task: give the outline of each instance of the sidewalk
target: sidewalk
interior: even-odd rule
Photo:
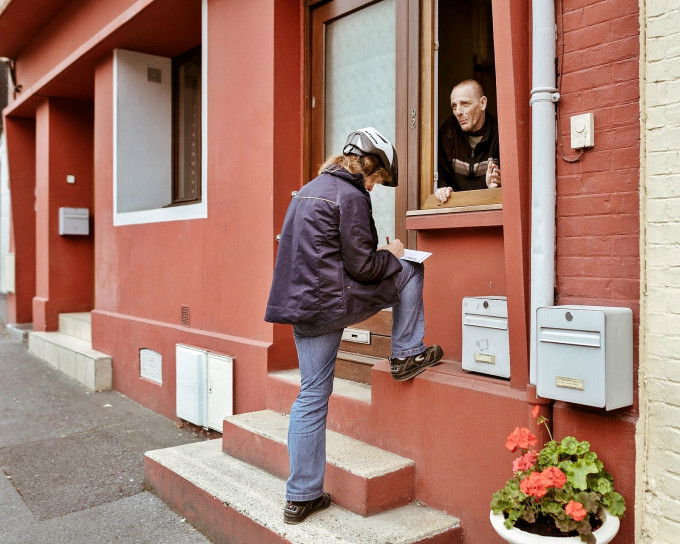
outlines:
[[[116,391],[94,393],[63,375],[41,360],[28,353],[26,344],[12,342],[2,328],[0,335],[0,540],[3,544],[162,544],[206,544],[211,542],[143,488],[143,456],[145,451],[204,440],[190,430],[177,428],[174,422],[139,405]]]

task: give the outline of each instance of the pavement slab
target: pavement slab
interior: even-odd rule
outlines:
[[[176,423],[140,405],[116,391],[94,393],[28,352],[26,344],[12,341],[7,334],[0,334],[0,492],[0,541],[4,544],[157,543],[190,544],[211,542],[158,499],[144,489],[143,459],[145,451],[204,441],[206,437],[188,428],[178,428]]]

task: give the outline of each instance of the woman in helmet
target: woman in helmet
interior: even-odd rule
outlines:
[[[393,378],[399,382],[410,379],[441,360],[443,353],[439,346],[425,347],[422,292],[423,264],[400,260],[404,253],[403,245],[398,239],[379,248],[369,193],[376,184],[396,187],[398,180],[397,156],[393,145],[374,128],[369,127],[350,133],[341,155],[331,157],[322,165],[316,178],[302,188],[293,198],[284,220],[265,320],[270,322],[292,324],[301,375],[301,390],[291,410],[288,438],[290,473],[286,489],[285,523],[298,523],[313,512],[330,506],[330,495],[323,492],[325,464],[325,438],[328,401],[332,390],[335,361],[344,328],[363,321],[384,308],[393,307],[393,319],[390,364]]]

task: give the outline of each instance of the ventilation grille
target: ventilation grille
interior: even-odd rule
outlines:
[[[190,325],[190,311],[188,306],[182,305],[181,308],[180,324],[183,326],[189,327]]]
[[[162,82],[162,70],[157,68],[147,67],[147,82],[160,83]]]

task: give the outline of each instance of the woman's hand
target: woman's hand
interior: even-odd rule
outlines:
[[[387,244],[378,248],[378,250],[385,250],[391,252],[395,257],[399,259],[403,257],[404,253],[404,248],[403,244],[398,238]]]

